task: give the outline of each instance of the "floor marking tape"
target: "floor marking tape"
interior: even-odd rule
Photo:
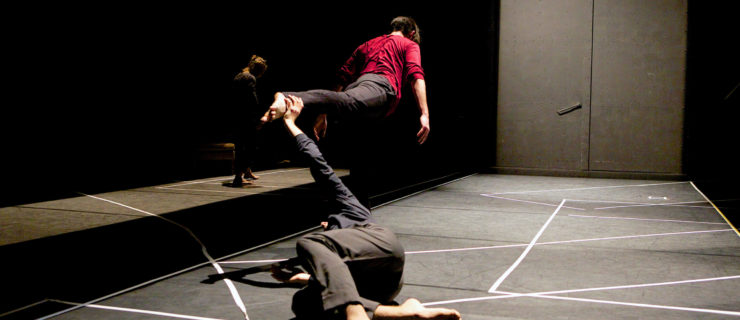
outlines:
[[[92,304],[112,298],[131,291],[137,289],[141,288],[160,281],[191,271],[212,264],[209,262],[203,262],[169,274],[158,277],[119,291],[89,301],[84,304],[75,306],[37,319],[38,320],[50,319],[59,315],[70,312],[83,307],[86,305]],[[247,253],[297,236],[320,229],[321,227],[317,226],[297,232],[293,234],[259,245],[237,252],[224,256],[216,260],[218,261]],[[15,310],[8,313],[2,315],[4,316],[16,312]],[[22,308],[17,310],[22,310]]]
[[[0,318],[4,317],[11,314],[25,310],[36,306],[51,301],[48,299],[44,299],[22,307],[13,310],[0,314]]]
[[[438,185],[431,186],[427,188],[407,195],[396,199],[390,200],[384,203],[372,206],[370,209],[376,209],[390,204],[396,202],[400,201],[425,192],[429,190],[443,186],[468,178],[472,176],[477,175],[477,173],[473,173],[453,180],[442,183]]]
[[[633,185],[623,185],[613,186],[591,187],[574,188],[558,189],[541,190],[523,191],[505,192],[495,193],[489,193],[489,195],[517,194],[535,193],[546,192],[572,191],[591,190],[599,189],[618,188],[639,187],[656,186],[678,184],[683,184],[688,182],[670,182],[666,183],[641,184]]]
[[[715,230],[689,231],[639,235],[619,236],[599,238],[581,239],[556,241],[536,243],[534,246],[563,244],[574,243],[600,241],[630,239],[649,237],[664,236],[678,235],[695,234],[733,231],[733,229],[717,229]],[[525,244],[514,244],[512,245],[488,246],[461,248],[445,249],[416,251],[409,251],[405,252],[406,255],[436,253],[455,252],[464,251],[483,250],[507,248],[528,246]]]
[[[408,255],[418,254],[439,253],[453,252],[470,251],[480,250],[497,249],[506,248],[523,247],[528,245],[526,244],[514,244],[510,245],[490,246],[485,246],[464,248],[442,249],[431,250],[411,251],[406,251],[405,254]]]
[[[595,208],[595,210],[600,210],[620,208],[645,207],[652,206],[673,206],[691,208],[707,208],[711,209],[711,206],[690,206],[685,204],[698,203],[704,203],[707,201],[689,201],[687,202],[663,203],[650,203],[652,204],[644,203],[637,203],[626,205],[617,206],[603,207]]]
[[[207,251],[207,249],[201,241],[190,229],[183,225],[167,218],[117,202],[107,199],[85,194],[82,194],[88,197],[124,207],[139,212],[162,219],[183,229],[201,246],[201,250],[204,255],[219,274],[223,274],[224,272],[220,266],[210,255]],[[246,308],[238,292],[230,279],[224,279],[225,282],[231,294],[234,301],[244,315],[247,320],[249,319]]]
[[[611,290],[628,289],[641,288],[663,286],[683,284],[688,284],[706,282],[726,280],[740,279],[740,275],[732,275],[734,276],[729,276],[695,279],[674,281],[651,283],[647,283],[632,285],[626,285],[602,287],[588,288],[564,290],[541,292],[531,293],[538,295],[546,295],[565,294],[585,292],[598,291]],[[500,294],[504,292],[496,292]]]
[[[662,222],[692,223],[695,224],[705,224],[720,225],[724,225],[727,223],[721,222],[714,222],[692,221],[682,220],[660,219],[637,218],[627,217],[603,216],[596,216],[582,215],[568,214],[569,217],[587,218],[604,219],[627,220],[649,221]]]
[[[191,181],[189,182],[178,184],[166,186],[158,187],[156,188],[166,188],[164,189],[189,185],[203,183],[207,183],[216,181],[220,181],[225,179],[229,179],[233,176],[226,176],[222,177],[211,179]],[[255,172],[261,175],[267,175],[279,173],[291,172],[295,171],[308,170],[308,168],[299,168],[295,169],[276,171],[263,173],[259,172]]]
[[[515,293],[500,291],[495,291],[491,293],[502,294],[497,296],[489,296],[459,299],[424,303],[421,305],[428,306],[480,301],[528,297],[568,300],[587,302],[622,305],[640,307],[663,309],[698,312],[740,316],[740,312],[734,311],[718,310],[699,308],[693,308],[661,305],[621,302],[591,299],[554,296],[556,294],[565,294],[582,292],[612,290],[640,288],[705,282],[740,279],[740,275],[731,276],[697,279],[667,282],[641,284],[605,287],[565,290],[530,293]]]
[[[204,317],[186,315],[164,312],[130,308],[107,306],[105,305],[89,304],[84,307],[118,311],[136,313],[152,315],[165,317],[185,319],[202,320],[220,320],[220,319]],[[51,299],[50,301],[66,304],[73,305],[81,305],[83,304],[69,302],[60,300]]]
[[[488,194],[481,194],[481,196],[492,198],[507,200],[512,201],[528,203],[542,205],[554,207],[558,207],[558,205],[557,204],[553,204],[540,202],[531,201],[516,199],[501,197],[495,196]],[[565,208],[583,211],[586,209],[573,207],[563,206],[563,208]]]
[[[217,190],[199,189],[177,188],[162,188],[162,189],[179,191],[202,192],[228,193],[233,194],[259,194],[265,196],[286,196],[284,195],[267,193],[263,192],[266,190],[258,191],[260,192],[238,191]]]
[[[693,182],[689,182],[693,187],[706,201],[710,203],[726,222],[735,232],[740,238],[740,232],[729,220],[715,204],[701,191],[698,188]]]
[[[171,188],[178,187],[195,184],[206,183],[217,181],[221,181],[225,179],[229,179],[231,177],[229,176],[224,176],[224,177],[202,180],[191,181],[183,183],[173,185],[161,186],[156,187],[156,188],[163,189],[167,189]]]
[[[289,259],[273,259],[269,260],[249,260],[243,261],[245,260],[239,261],[221,261],[220,264],[245,264],[266,263],[273,263],[286,261]]]
[[[507,270],[492,286],[489,290],[489,292],[496,291],[499,286],[520,263],[534,246],[547,227],[557,214],[566,202],[566,199],[563,199],[560,204],[535,236],[527,247],[514,264],[510,266]]]
[[[635,303],[612,301],[593,299],[579,298],[545,295],[530,295],[533,297],[549,299],[563,300],[596,303],[618,305],[636,307],[673,310],[680,311],[685,311],[705,313],[720,314],[725,315],[740,316],[740,312],[734,311],[719,310],[700,308],[681,307],[675,306],[660,305],[639,303]]]

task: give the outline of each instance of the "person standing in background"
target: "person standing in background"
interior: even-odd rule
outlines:
[[[234,77],[232,84],[232,95],[236,110],[236,120],[237,124],[234,129],[235,153],[234,171],[235,176],[231,186],[240,187],[246,184],[251,184],[251,180],[259,179],[259,177],[252,172],[251,168],[254,163],[257,151],[257,132],[261,126],[260,120],[261,112],[256,87],[257,81],[265,72],[267,68],[267,64],[265,59],[254,54],[245,68]]]

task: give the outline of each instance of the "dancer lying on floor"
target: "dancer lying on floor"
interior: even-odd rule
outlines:
[[[456,310],[440,308],[425,308],[417,299],[410,299],[399,305],[393,305],[393,300],[401,290],[404,265],[404,250],[392,231],[375,223],[369,210],[360,203],[343,183],[324,159],[315,143],[296,126],[295,121],[303,107],[302,99],[290,95],[285,101],[287,108],[284,118],[285,127],[295,137],[299,151],[309,159],[311,175],[328,198],[330,211],[324,227],[324,231],[304,236],[297,241],[297,257],[272,268],[273,277],[287,283],[307,285],[294,295],[292,308],[298,319],[430,319],[461,319],[460,314]],[[297,261],[307,272],[299,272],[294,265]]]

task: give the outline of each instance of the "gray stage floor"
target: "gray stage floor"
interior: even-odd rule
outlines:
[[[299,190],[314,181],[306,168],[285,168],[258,172],[261,178],[253,184],[238,188],[227,187],[233,176],[214,177],[168,184],[92,195],[81,192],[75,197],[18,205],[12,207],[0,208],[0,223],[3,227],[0,237],[0,246],[104,226],[140,219],[149,215],[161,215],[252,195],[285,196],[282,192],[288,189]],[[337,175],[347,175],[347,170],[337,170]]]
[[[406,250],[405,284],[397,300],[415,297],[427,305],[456,308],[468,319],[731,319],[740,317],[740,234],[725,220],[720,211],[689,182],[569,178],[476,174],[373,209],[377,222],[395,230]],[[57,301],[53,297],[29,308],[52,304],[69,308],[48,317],[56,319],[245,319],[245,309],[249,319],[292,319],[291,296],[297,289],[279,285],[265,272],[249,274],[240,279],[204,283],[209,275],[263,265],[293,256],[296,236],[290,236],[254,249],[205,262],[100,299],[89,301]],[[206,194],[234,190],[217,184],[203,186],[199,182],[168,188],[175,192],[180,205]],[[110,208],[98,210],[152,210],[150,206],[158,206],[139,196],[137,203],[113,203],[91,198],[91,205]],[[299,191],[280,195],[286,201],[294,201]],[[203,241],[196,250],[208,255],[208,243]]]

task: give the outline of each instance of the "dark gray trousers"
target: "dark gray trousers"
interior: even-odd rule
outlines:
[[[374,74],[365,74],[349,85],[340,92],[319,89],[299,92],[283,92],[284,95],[293,95],[301,98],[306,107],[317,108],[319,113],[343,114],[359,112],[371,116],[383,116],[388,110],[390,104],[396,96],[394,89],[386,78],[380,75]]]
[[[294,296],[293,311],[301,319],[317,319],[329,313],[343,313],[342,307],[352,303],[362,304],[372,319],[372,312],[381,304],[391,303],[402,287],[402,277],[404,262],[404,250],[393,232],[374,223],[369,210],[360,204],[324,160],[315,143],[305,135],[299,135],[296,139],[300,151],[309,157],[312,175],[320,187],[329,197],[330,209],[328,230],[304,236],[298,240],[296,249],[302,265],[311,275],[309,285]]]

